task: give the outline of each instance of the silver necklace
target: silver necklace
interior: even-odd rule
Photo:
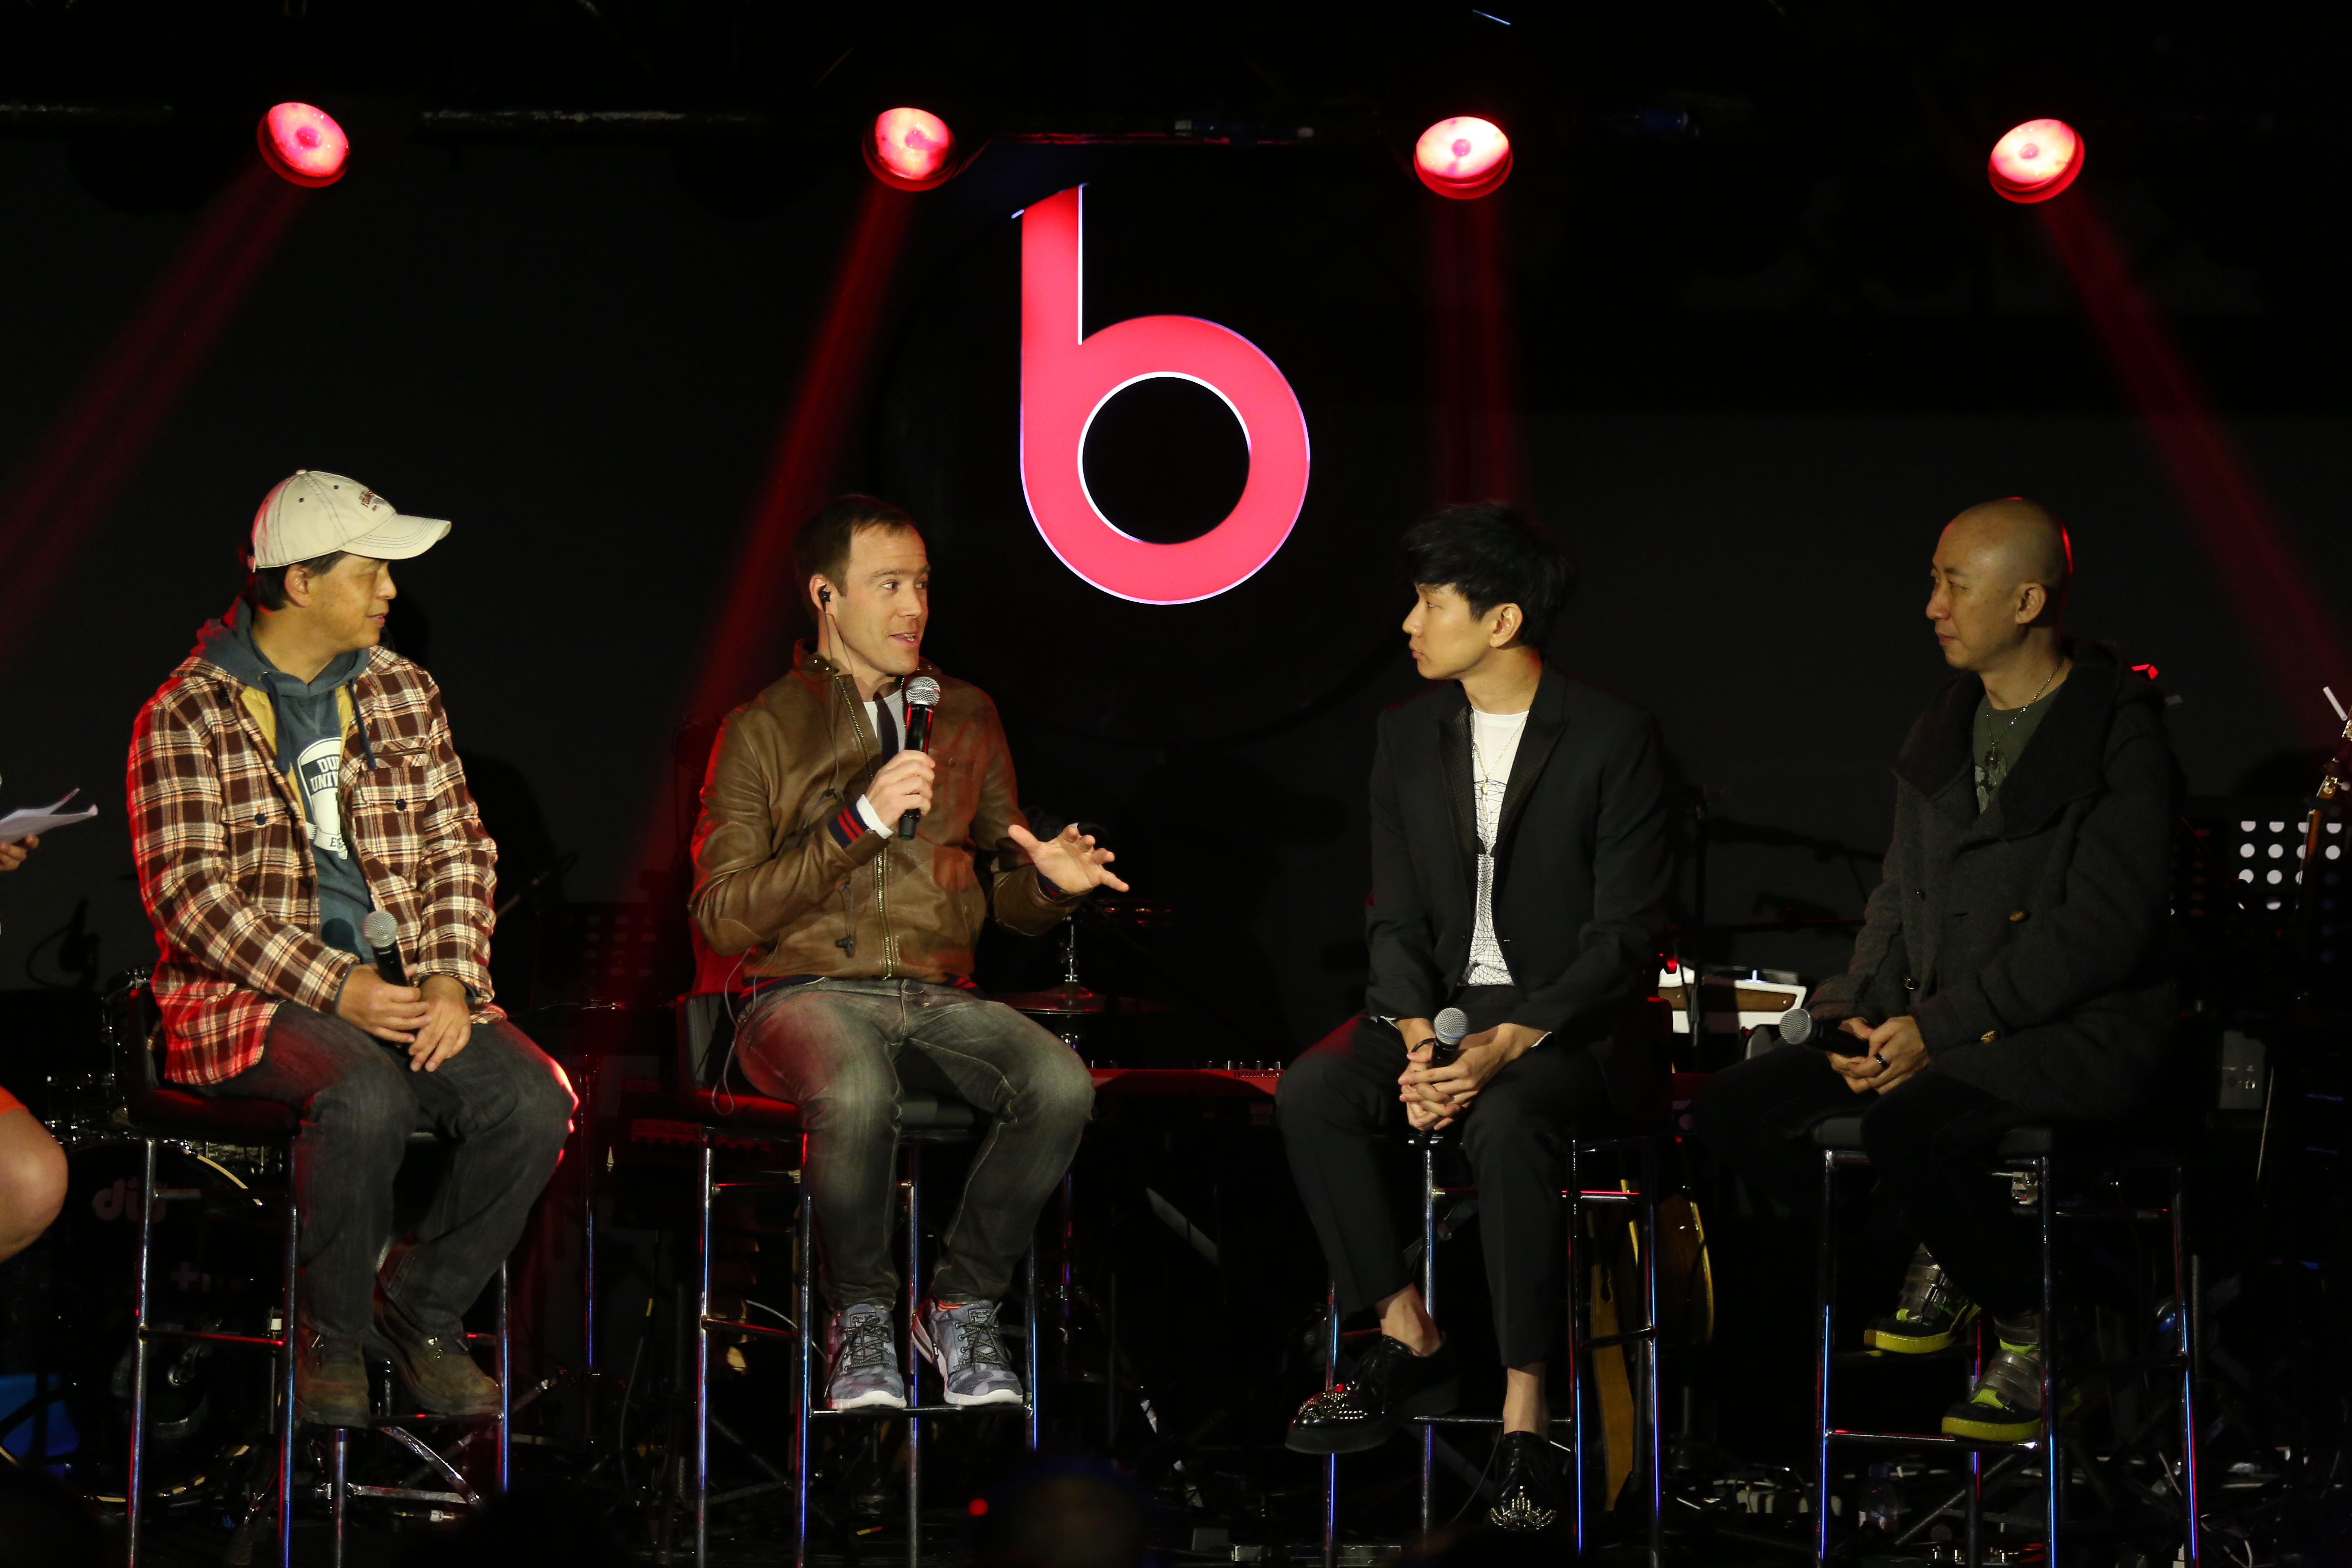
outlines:
[[[1984,759],[1984,769],[1989,779],[2001,773],[2004,764],[2000,743],[2014,733],[2021,716],[2046,693],[2063,665],[2055,666],[2035,694],[2027,703],[2011,711],[2006,729],[1992,737]],[[1991,727],[1989,720],[1988,730]]]

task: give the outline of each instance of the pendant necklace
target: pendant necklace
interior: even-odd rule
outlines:
[[[2000,775],[2004,766],[2000,743],[2013,733],[2024,710],[2029,709],[2045,694],[2063,664],[2063,660],[2060,666],[2055,666],[2035,694],[2027,703],[2011,711],[2006,730],[2000,731],[1990,740],[1984,760],[1984,771],[1989,780]],[[1988,721],[1988,731],[1992,728]]]

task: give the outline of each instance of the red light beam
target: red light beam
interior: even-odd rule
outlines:
[[[2079,191],[2069,201],[2047,203],[2040,208],[2046,228],[2142,419],[2151,444],[2193,522],[2296,728],[2315,739],[2335,735],[2313,696],[2321,683],[2352,678],[2352,661],[2340,623],[2324,600],[2221,420],[2214,416],[2192,373],[2153,313],[2088,191]]]
[[[737,569],[708,646],[688,713],[714,717],[781,673],[779,630],[793,626],[801,592],[790,571],[791,546],[799,523],[837,489],[848,424],[863,399],[877,335],[911,209],[906,198],[880,185],[867,186],[823,310],[804,374],[781,426],[771,465],[746,528]]]
[[[1438,501],[1498,500],[1526,503],[1505,218],[1500,201],[1432,203],[1427,213],[1429,343],[1433,422],[1433,483]]]
[[[4,668],[37,628],[60,579],[131,479],[300,207],[301,191],[254,167],[221,193],[159,276],[131,321],[119,332],[68,405],[34,447],[34,456],[0,496],[0,668]]]

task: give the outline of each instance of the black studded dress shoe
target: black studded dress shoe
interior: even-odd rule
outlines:
[[[449,1416],[478,1416],[497,1414],[499,1404],[499,1384],[480,1369],[462,1334],[439,1336],[426,1332],[388,1299],[379,1295],[375,1306],[375,1327],[392,1347],[394,1360],[407,1385],[428,1412]]]
[[[1499,1531],[1529,1534],[1548,1529],[1559,1519],[1558,1468],[1551,1445],[1538,1434],[1509,1432],[1499,1438],[1496,1459],[1501,1473],[1496,1501],[1488,1509],[1488,1522]]]
[[[1286,1442],[1290,1450],[1314,1454],[1355,1453],[1379,1447],[1410,1416],[1443,1415],[1454,1409],[1458,1398],[1459,1372],[1449,1343],[1444,1341],[1428,1357],[1417,1356],[1402,1342],[1382,1334],[1360,1356],[1353,1378],[1307,1399],[1289,1426]]]

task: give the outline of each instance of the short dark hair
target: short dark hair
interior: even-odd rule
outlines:
[[[335,551],[304,561],[274,567],[253,567],[247,555],[249,575],[243,595],[256,610],[278,611],[286,606],[285,575],[293,566],[299,565],[315,577],[331,571],[345,558],[347,552]]]
[[[1451,587],[1466,600],[1474,614],[1483,617],[1500,604],[1517,604],[1522,617],[1517,641],[1540,647],[1572,595],[1579,577],[1575,564],[1540,527],[1504,502],[1486,502],[1449,505],[1423,518],[1407,531],[1402,542],[1404,571],[1415,586]]]
[[[795,590],[805,598],[809,578],[821,575],[839,584],[846,571],[856,534],[870,529],[915,529],[915,522],[906,511],[889,502],[869,495],[853,493],[835,497],[800,528],[793,540],[793,559],[796,575]],[[803,608],[814,610],[813,603],[803,603]]]

